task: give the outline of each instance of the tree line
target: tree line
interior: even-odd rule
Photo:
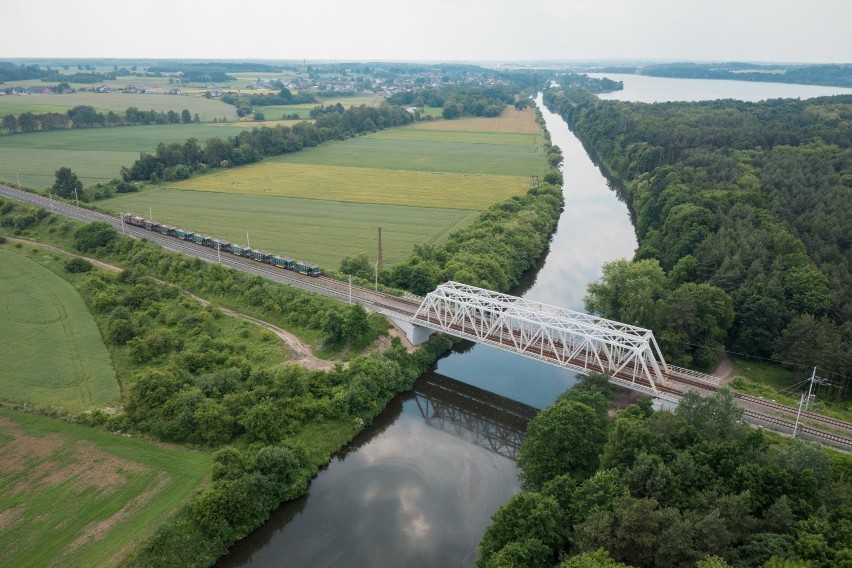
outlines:
[[[300,91],[294,95],[290,90],[283,86],[280,81],[275,82],[280,89],[279,93],[258,94],[225,93],[221,98],[223,102],[233,105],[237,108],[237,114],[240,116],[247,116],[254,112],[253,107],[258,107],[274,105],[286,105],[312,103],[317,103],[317,98],[309,91]]]
[[[94,107],[86,105],[78,105],[63,113],[52,112],[44,113],[25,112],[18,115],[5,115],[0,122],[3,131],[8,134],[26,133],[38,131],[59,130],[71,128],[91,128],[136,125],[165,124],[172,124],[201,122],[197,113],[193,116],[187,108],[179,112],[171,110],[165,112],[152,110],[146,111],[133,107],[128,107],[123,115],[110,110],[106,113],[98,112]]]
[[[651,76],[660,77],[768,82],[852,87],[852,65],[834,64],[802,65],[732,63],[721,65],[717,63],[670,63],[650,65],[631,69],[627,71]]]
[[[609,317],[655,329],[677,361],[709,369],[715,361],[712,352],[723,347],[749,355],[776,358],[837,373],[845,383],[852,375],[852,151],[852,96],[843,96],[801,100],[773,100],[756,103],[733,101],[642,104],[600,100],[581,90],[547,91],[545,102],[561,115],[621,186],[621,192],[632,213],[639,243],[632,268],[618,263],[605,271],[603,283],[590,287],[589,307]],[[642,273],[644,280],[625,280],[626,275]]]
[[[446,119],[452,119],[464,116],[483,116],[490,117],[499,116],[508,105],[516,103],[515,90],[510,86],[501,85],[488,87],[470,87],[464,88],[451,86],[441,87],[429,87],[416,90],[401,91],[392,95],[387,99],[389,103],[402,106],[416,106],[443,107],[442,116]]]
[[[496,512],[479,545],[479,568],[522,566],[526,568],[582,568],[586,567],[639,568],[694,566],[701,568],[826,568],[845,565],[852,556],[852,471],[848,457],[833,458],[817,444],[797,440],[771,447],[761,430],[751,428],[742,419],[742,412],[727,389],[704,399],[689,390],[675,412],[654,411],[646,397],[627,407],[613,419],[606,417],[612,390],[606,376],[591,374],[532,420],[518,458],[523,489]]]
[[[226,168],[256,162],[263,158],[298,151],[305,147],[312,147],[326,141],[345,139],[363,133],[411,123],[415,118],[402,108],[391,105],[372,107],[361,105],[323,116],[313,123],[302,122],[292,126],[259,127],[225,139],[218,137],[208,139],[202,147],[195,138],[188,139],[185,143],[159,144],[154,154],[142,152],[139,157],[129,168],[123,167],[120,173],[125,181],[158,181],[162,179],[184,179],[194,172],[211,168]]]

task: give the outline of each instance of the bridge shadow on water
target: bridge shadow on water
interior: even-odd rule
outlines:
[[[510,459],[515,460],[525,437],[526,427],[538,411],[533,407],[433,372],[420,378],[414,386],[413,394],[418,410],[428,425],[449,433]]]

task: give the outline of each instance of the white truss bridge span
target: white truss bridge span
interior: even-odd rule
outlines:
[[[676,397],[661,391],[669,370],[651,330],[521,298],[451,281],[441,285],[426,296],[410,321],[418,326],[506,349],[523,356],[586,374],[592,372],[609,373],[612,382],[659,397],[676,401]]]

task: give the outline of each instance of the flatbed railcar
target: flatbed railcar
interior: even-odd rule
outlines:
[[[228,242],[224,240],[164,224],[129,213],[122,215],[125,223],[158,233],[205,246],[217,250],[296,272],[313,277],[321,276],[321,270],[318,265],[308,262],[296,260],[290,257],[275,255],[266,251]]]

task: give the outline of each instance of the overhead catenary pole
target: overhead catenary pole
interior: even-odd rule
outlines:
[[[16,172],[17,179],[18,185],[19,192],[21,189],[21,185],[19,173]]]
[[[250,242],[249,233],[250,232],[246,231],[247,241],[247,248],[251,249]]]
[[[49,191],[49,199],[51,211],[55,211],[52,199],[52,195]]]
[[[120,217],[122,233],[125,234],[126,234],[126,230],[124,220],[124,216],[123,212],[120,212]]]
[[[222,263],[221,258],[221,245],[217,240],[217,253],[218,261],[220,264]]]
[[[79,203],[78,194],[77,188],[75,186],[75,199],[77,207],[79,207]]]
[[[793,437],[796,437],[799,421],[803,406],[805,405],[805,396],[806,395],[802,394],[797,414],[793,432]],[[807,396],[807,399],[809,402],[816,376],[815,377],[816,368],[814,366],[812,374],[809,381],[810,383]]]
[[[352,302],[352,277],[350,274],[348,278],[349,280],[349,303],[351,306]]]
[[[377,291],[377,287],[378,283],[377,279],[378,271],[378,267],[379,261],[377,260],[374,266],[375,272],[375,291]]]

